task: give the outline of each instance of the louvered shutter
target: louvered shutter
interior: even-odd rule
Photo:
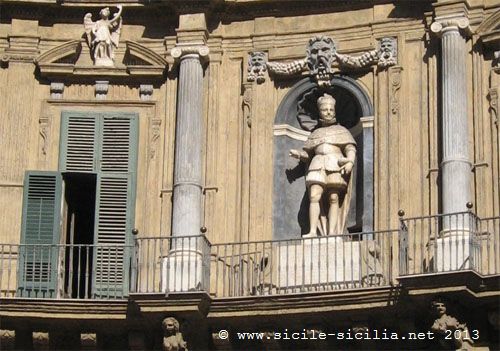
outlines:
[[[56,293],[57,271],[57,265],[59,250],[57,246],[60,236],[60,222],[62,183],[61,173],[55,172],[39,172],[29,171],[25,174],[21,239],[22,244],[19,251],[18,270],[18,295],[29,297],[55,297]]]
[[[99,146],[97,141],[98,137],[99,129],[98,125],[100,120],[97,116],[81,112],[63,112],[62,117],[62,122],[61,153],[59,170],[70,172],[96,172],[96,162]]]
[[[130,263],[130,248],[126,246],[131,244],[130,234],[134,212],[135,179],[137,140],[137,116],[130,114],[103,114],[101,124],[99,166],[97,182],[97,202],[96,207],[95,242],[98,246],[95,261],[96,272],[94,278],[94,296],[120,297],[128,292],[128,275]]]

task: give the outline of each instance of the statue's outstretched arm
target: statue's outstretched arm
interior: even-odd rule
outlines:
[[[110,21],[110,24],[113,24],[117,22],[121,16],[123,8],[122,5],[117,5],[118,10],[119,10],[115,15]]]
[[[307,162],[310,160],[310,156],[306,151],[302,150],[300,150],[292,149],[291,151],[290,149],[289,156],[298,159],[303,162]]]

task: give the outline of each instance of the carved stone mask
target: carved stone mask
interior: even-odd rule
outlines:
[[[256,81],[259,83],[263,82],[266,79],[264,74],[267,70],[266,61],[266,56],[264,52],[252,52],[249,57],[248,66],[248,81]]]
[[[307,55],[307,63],[311,74],[315,76],[321,86],[321,82],[329,80],[332,73],[332,65],[334,62],[336,49],[333,40],[329,38],[321,36],[322,37],[315,37],[310,40],[306,51]]]
[[[384,66],[386,66],[397,63],[396,62],[396,42],[394,38],[381,38],[378,53],[379,58],[380,62],[382,62]]]

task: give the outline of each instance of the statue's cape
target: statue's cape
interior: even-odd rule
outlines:
[[[337,124],[326,127],[322,127],[315,130],[310,134],[307,140],[304,145],[303,149],[306,151],[310,151],[320,144],[326,143],[339,146],[344,146],[350,144],[357,145],[351,133],[344,127]]]
[[[326,127],[322,127],[315,130],[310,134],[303,148],[307,152],[312,152],[318,145],[326,143],[342,147],[350,144],[353,145],[357,145],[351,133],[343,126],[337,124]],[[352,190],[353,188],[353,177],[354,167],[352,173],[345,177],[348,183],[347,192],[343,194],[339,200],[339,207],[337,223],[338,235],[346,234],[346,223],[350,206]],[[328,232],[327,228],[328,206],[329,206],[325,196],[320,203],[320,222],[318,228],[321,235],[326,235]]]

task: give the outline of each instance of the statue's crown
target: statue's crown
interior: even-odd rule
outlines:
[[[319,106],[325,103],[333,103],[331,104],[335,105],[336,101],[331,95],[325,93],[323,96],[319,97],[317,101],[317,105]]]

